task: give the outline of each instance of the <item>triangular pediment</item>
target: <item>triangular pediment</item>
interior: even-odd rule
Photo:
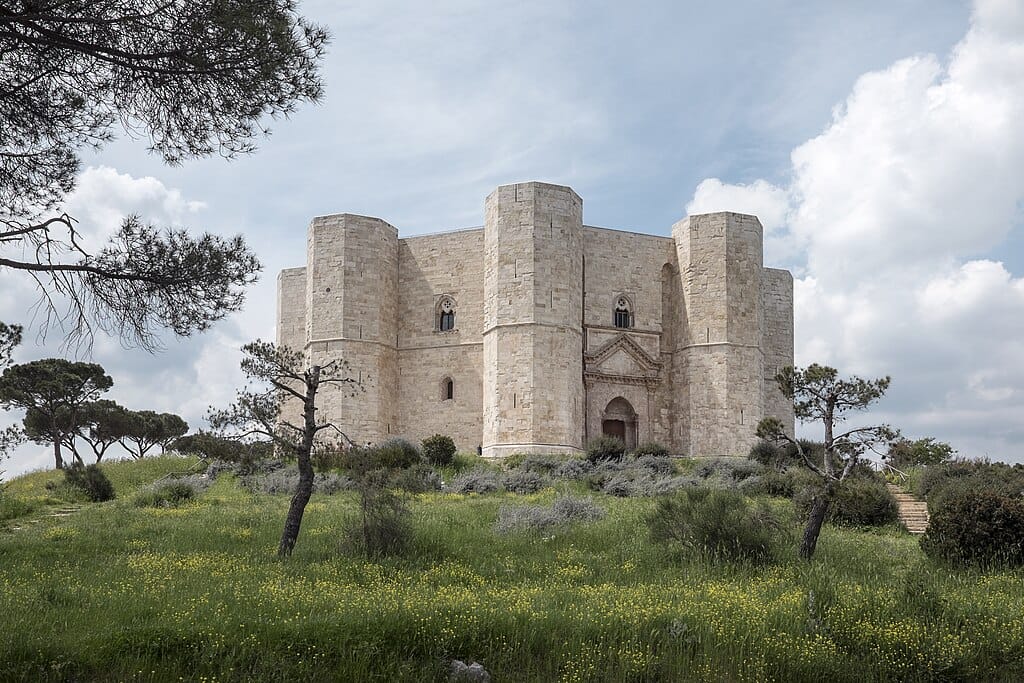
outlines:
[[[657,374],[660,364],[626,334],[620,334],[601,347],[592,354],[587,354],[586,363],[588,371],[609,375],[636,376],[649,376]]]

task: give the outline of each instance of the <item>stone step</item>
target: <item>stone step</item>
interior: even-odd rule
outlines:
[[[912,494],[893,484],[887,482],[887,487],[898,505],[898,518],[900,522],[909,533],[916,535],[920,535],[926,532],[929,521],[929,514],[927,508],[927,503],[918,499]]]

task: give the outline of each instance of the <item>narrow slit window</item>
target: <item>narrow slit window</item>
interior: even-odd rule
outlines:
[[[443,383],[443,400],[453,400],[454,396],[454,383],[451,378],[447,378]]]

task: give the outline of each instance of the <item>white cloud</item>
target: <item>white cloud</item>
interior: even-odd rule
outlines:
[[[1021,460],[1024,410],[1024,337],[1024,279],[1010,273],[1002,262],[977,258],[997,248],[1020,223],[1024,186],[1024,29],[1024,9],[1015,0],[981,0],[976,4],[970,27],[945,64],[933,55],[916,55],[860,77],[824,132],[792,151],[791,183],[782,187],[760,180],[747,185],[729,185],[713,178],[700,183],[688,210],[761,210],[769,234],[799,247],[801,259],[790,260],[803,277],[796,282],[797,363],[828,362],[847,372],[894,376],[893,389],[878,413],[909,431],[917,430],[951,440],[966,453]]]
[[[88,360],[101,364],[114,380],[114,388],[105,396],[133,409],[146,409],[180,414],[194,427],[200,426],[209,406],[226,406],[243,380],[239,369],[240,347],[251,338],[239,314],[222,322],[210,333],[186,339],[165,339],[167,350],[154,354],[122,347],[118,339],[97,335]],[[76,189],[67,199],[64,210],[79,220],[78,228],[91,248],[99,245],[115,232],[126,215],[136,214],[159,226],[179,226],[197,217],[204,208],[202,203],[186,199],[181,192],[151,177],[136,178],[107,167],[90,168],[81,173]],[[38,299],[39,293],[31,279],[22,272],[3,270],[0,274],[0,321],[26,325],[25,341],[15,352],[15,362],[24,362],[38,358],[66,356],[67,350],[61,348],[62,335],[59,329],[51,330],[44,339],[39,335],[38,322],[26,313],[27,303]],[[10,461],[0,466],[6,477],[35,468],[52,466],[52,450],[30,443],[21,447]],[[21,420],[21,412],[0,413],[0,428]],[[256,306],[265,315],[267,308]]]

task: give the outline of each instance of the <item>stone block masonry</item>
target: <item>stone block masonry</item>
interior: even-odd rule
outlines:
[[[579,452],[590,438],[611,433],[631,445],[652,439],[683,455],[744,454],[754,440],[753,432],[760,417],[774,415],[793,428],[792,406],[779,393],[772,378],[779,368],[793,363],[793,284],[788,271],[762,267],[762,229],[756,217],[731,212],[691,216],[673,226],[671,238],[583,225],[583,200],[569,187],[533,182],[498,187],[485,201],[483,228],[399,239],[397,229],[379,219],[343,214],[315,218],[308,231],[306,267],[283,270],[278,279],[278,343],[303,350],[312,362],[342,359],[364,388],[354,395],[326,392],[321,409],[357,443],[376,442],[397,435],[417,441],[436,432],[453,436],[460,450],[498,457],[517,452]]]

